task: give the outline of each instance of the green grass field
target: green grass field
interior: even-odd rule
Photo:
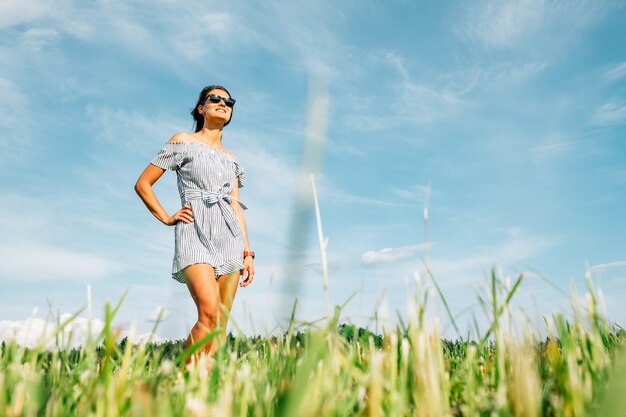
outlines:
[[[491,325],[478,340],[441,340],[437,326],[425,314],[426,300],[419,294],[414,295],[417,310],[409,321],[379,334],[339,322],[340,308],[321,325],[296,326],[293,319],[288,331],[279,336],[259,337],[230,337],[215,356],[209,371],[207,361],[202,359],[197,366],[187,369],[181,364],[191,350],[183,351],[184,341],[134,344],[116,339],[113,321],[122,299],[115,308],[106,307],[105,326],[101,333],[77,349],[64,348],[60,341],[52,351],[44,350],[45,341],[38,347],[28,349],[11,342],[3,342],[0,359],[0,416],[424,416],[624,416],[626,411],[626,333],[599,313],[596,294],[589,279],[586,297],[572,296],[572,312],[546,318],[546,330],[551,336],[540,341],[529,328],[522,336],[508,329],[524,328],[525,324],[511,315],[510,303],[522,280],[521,276],[509,290],[493,275],[491,282]]]

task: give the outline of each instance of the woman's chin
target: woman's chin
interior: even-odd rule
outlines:
[[[219,124],[223,125],[229,122],[229,117],[230,116],[226,115],[222,117],[220,116],[216,116],[212,117],[208,120],[210,124],[214,124],[219,125]]]

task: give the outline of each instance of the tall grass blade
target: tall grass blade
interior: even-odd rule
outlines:
[[[456,322],[455,318],[450,309],[446,299],[438,284],[438,283],[428,266],[426,266],[426,270],[435,286],[438,294],[444,305],[447,314],[455,330],[460,341],[463,342],[463,337]]]

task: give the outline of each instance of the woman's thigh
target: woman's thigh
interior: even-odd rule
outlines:
[[[217,282],[219,286],[219,293],[220,301],[229,312],[232,306],[233,302],[238,286],[240,271],[235,272],[230,274],[224,275],[219,276]]]
[[[215,309],[219,298],[219,288],[215,278],[215,269],[209,264],[195,264],[187,267],[183,270],[183,273],[190,293],[199,310],[204,310],[208,308]]]

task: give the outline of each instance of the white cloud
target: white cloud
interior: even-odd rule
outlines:
[[[190,122],[159,114],[150,114],[137,111],[129,112],[125,109],[102,106],[88,105],[85,112],[97,124],[97,139],[104,142],[140,153],[145,151],[147,146],[153,146],[155,152],[168,141],[173,134],[181,130],[181,127],[190,126]]]
[[[0,280],[23,281],[34,282],[56,280],[78,280],[82,281],[101,278],[115,271],[119,268],[116,262],[96,254],[83,251],[75,251],[56,247],[31,244],[23,244],[21,245],[6,245],[0,246],[0,258],[6,261],[0,263]]]
[[[467,107],[470,103],[461,97],[468,91],[467,85],[460,88],[443,85],[438,81],[418,82],[411,80],[397,79],[393,90],[399,91],[383,107],[397,109],[392,115],[387,112],[381,113],[381,104],[379,98],[367,93],[346,98],[347,103],[345,107],[350,109],[342,118],[348,129],[363,131],[382,130],[403,125],[426,124],[449,118],[459,113],[461,109]]]
[[[403,100],[405,107],[402,108],[406,118],[417,121],[428,122],[439,119],[446,115],[452,114],[459,108],[467,103],[461,99],[462,91],[454,91],[446,89],[434,89],[426,85],[409,83],[405,87]]]
[[[626,183],[626,168],[616,167],[607,167],[602,170],[603,175],[609,178],[613,181],[621,185]]]
[[[7,341],[12,340],[21,345],[30,348],[43,344],[44,348],[48,350],[71,348],[77,348],[87,342],[91,334],[91,339],[95,339],[104,328],[104,322],[97,318],[91,319],[80,316],[74,317],[60,330],[60,325],[71,318],[72,314],[64,313],[54,322],[35,317],[30,317],[24,320],[0,320],[0,341]],[[150,339],[154,342],[162,342],[166,339],[150,332],[137,334],[135,321],[126,327],[120,326],[113,323],[112,330],[117,342],[126,337],[133,343],[140,343]]]
[[[28,99],[26,96],[16,84],[5,78],[0,78],[0,96],[3,98],[0,101],[0,128],[15,128],[19,123],[19,117],[28,105]]]
[[[469,23],[466,28],[468,36],[487,44],[497,46],[506,46],[517,42],[528,34],[542,27],[545,23],[547,8],[546,1],[537,0],[504,1],[500,0],[485,2],[470,14]]]
[[[367,265],[391,262],[410,257],[414,255],[415,253],[429,249],[433,245],[430,243],[426,243],[393,248],[385,248],[378,251],[368,251],[362,254],[361,259],[363,264]]]
[[[418,184],[407,188],[393,188],[392,193],[398,196],[407,200],[411,201],[416,204],[419,203],[424,203],[433,193],[437,194],[433,192],[432,187],[425,185]]]
[[[573,141],[564,140],[560,141],[551,140],[548,142],[531,148],[530,152],[532,156],[535,160],[541,160],[549,158],[556,157],[560,156],[569,151],[573,148]]]
[[[328,12],[333,9],[334,4],[327,2],[297,3],[273,2],[266,2],[266,12],[262,14],[249,15],[247,19],[262,18],[258,23],[248,19],[251,26],[256,26],[259,31],[265,32],[263,39],[274,52],[286,58],[296,70],[325,79],[341,76],[345,72],[349,72],[350,64],[345,54],[345,47],[339,42],[331,28],[343,23],[342,14]]]
[[[481,281],[485,272],[496,266],[507,268],[513,267],[517,264],[529,261],[536,255],[552,247],[557,243],[557,239],[541,236],[531,236],[517,228],[513,228],[508,231],[506,238],[497,245],[482,247],[476,247],[461,255],[453,258],[439,257],[434,256],[429,259],[429,266],[435,276],[443,279],[444,286],[451,286],[459,284]]]
[[[485,0],[487,1],[469,3],[464,10],[463,19],[456,32],[462,37],[478,42],[490,47],[513,47],[524,45],[536,47],[536,41],[542,40],[541,46],[545,47],[575,33],[576,30],[596,22],[607,11],[607,3],[589,0],[578,1],[568,0]],[[537,39],[536,34],[542,37]]]
[[[329,139],[327,141],[327,149],[332,153],[338,155],[344,155],[351,158],[353,157],[360,158],[366,158],[368,154],[367,150],[362,147],[352,145],[349,141],[336,141]]]
[[[255,137],[246,135],[233,138],[237,143],[236,149],[242,163],[247,172],[247,184],[240,191],[242,200],[250,209],[244,212],[250,231],[274,242],[282,239],[281,232],[287,230],[291,216],[291,206],[295,200],[297,180],[299,176],[297,167],[289,163],[287,158],[279,152],[273,152],[255,141]]]
[[[326,185],[321,188],[320,195],[325,199],[330,200],[336,203],[382,206],[410,206],[410,204],[399,202],[392,198],[386,199],[378,199],[360,195],[342,190],[336,187]]]
[[[624,101],[617,99],[611,99],[598,108],[592,116],[592,123],[600,125],[607,125],[618,124],[626,121],[626,104]]]
[[[490,63],[471,64],[456,68],[447,68],[435,67],[423,62],[413,61],[396,51],[382,49],[366,54],[367,68],[371,71],[384,71],[384,85],[396,94],[388,95],[388,102],[382,105],[376,96],[369,93],[359,94],[348,92],[343,95],[344,106],[341,121],[351,130],[367,131],[388,129],[406,125],[421,125],[448,121],[481,104],[476,98],[481,92],[508,89],[512,86],[523,84],[537,75],[550,65],[550,61],[546,59],[525,60],[521,62],[509,61]],[[423,146],[424,142],[412,137],[411,144]],[[386,108],[396,109],[393,113],[383,112]]]
[[[410,79],[410,70],[409,72],[407,61],[405,57],[394,51],[390,50],[388,51],[383,51],[379,54],[374,54],[374,58],[379,60],[395,69],[397,73],[401,75],[402,78],[406,80]]]
[[[50,322],[40,318],[30,317],[24,320],[4,320],[0,321],[0,340],[14,340],[19,344],[31,348],[37,345],[41,341],[46,340],[45,348],[50,349],[54,348],[56,345],[54,334],[59,333],[60,347],[78,347],[86,341],[90,330],[94,339],[104,327],[103,321],[99,319],[90,320],[83,317],[77,317],[68,323],[61,332],[57,332],[59,324]],[[59,318],[59,323],[62,323],[70,318],[72,314],[64,313]]]
[[[432,67],[422,62],[413,62],[396,51],[378,50],[366,55],[370,71],[378,70],[387,71],[384,76],[389,89],[396,93],[388,97],[388,103],[381,105],[380,101],[369,93],[359,94],[347,93],[342,96],[345,103],[342,110],[342,121],[352,130],[356,129],[365,131],[394,128],[400,125],[422,125],[451,119],[476,105],[473,99],[477,92],[505,88],[526,82],[549,66],[549,60],[535,60],[520,62],[498,62],[494,64],[475,64],[456,69]],[[380,112],[388,107],[397,110],[392,113]],[[412,144],[416,142],[413,137]]]
[[[59,38],[63,35],[79,39],[96,47],[111,48],[129,53],[146,61],[154,62],[185,79],[198,70],[189,66],[189,62],[202,63],[211,54],[217,53],[225,48],[235,48],[249,44],[263,47],[261,36],[251,32],[250,22],[237,20],[230,12],[216,10],[216,5],[197,2],[182,3],[167,1],[154,1],[149,4],[121,2],[94,2],[87,6],[71,0],[27,0],[23,2],[9,0],[0,3],[0,27],[12,27],[19,35],[22,28],[17,25],[26,24],[32,26],[19,36],[22,43],[39,49],[46,44]],[[52,51],[47,50],[46,54],[65,55],[65,50]],[[244,16],[249,13],[244,9],[239,14]]]
[[[153,310],[147,320],[147,322],[155,323],[158,319],[160,321],[158,322],[163,322],[168,319],[171,313],[169,309],[162,305],[159,305]]]
[[[62,9],[64,9],[72,2],[63,0],[3,0],[0,4],[0,28],[5,28],[21,24],[33,22],[50,16]]]
[[[283,2],[266,2],[263,8],[253,7],[245,3],[222,6],[211,3],[194,2],[182,3],[167,1],[156,1],[145,7],[123,2],[100,3],[97,11],[75,8],[56,23],[60,26],[65,26],[75,21],[84,21],[86,26],[91,28],[88,34],[90,41],[122,48],[171,70],[186,80],[196,73],[199,65],[207,69],[216,64],[211,58],[235,50],[243,50],[249,47],[256,51],[264,50],[282,57],[297,70],[325,77],[339,74],[335,68],[346,68],[336,60],[347,61],[341,53],[342,47],[331,31],[326,29],[326,21],[336,18],[336,14],[328,13],[326,8],[316,3],[310,7],[299,5],[289,5]],[[97,20],[95,16],[105,16]]]
[[[236,20],[232,14],[225,12],[216,11],[204,14],[198,17],[194,16],[189,16],[183,21],[185,25],[177,29],[178,35],[172,38],[172,42],[178,51],[182,53],[184,57],[190,60],[196,60],[201,58],[211,51],[213,46],[205,40],[208,37],[215,39],[220,44],[227,45],[230,40],[237,39],[240,35],[237,31],[238,28],[246,27],[244,23]]]
[[[529,149],[530,156],[535,163],[542,164],[545,169],[555,169],[554,164],[555,160],[566,158],[571,159],[579,159],[602,154],[608,152],[607,145],[595,139],[601,131],[600,127],[595,129],[586,131],[580,134],[573,136],[567,133],[557,132],[549,134],[544,137],[534,146]]]
[[[507,61],[490,64],[480,64],[461,69],[458,73],[452,73],[446,76],[452,79],[457,78],[466,85],[467,92],[479,89],[497,89],[508,88],[511,86],[522,84],[548,68],[551,63],[549,58],[544,60],[520,61]]]
[[[54,29],[46,28],[31,28],[22,33],[20,38],[21,44],[29,48],[40,49],[50,43],[52,43],[58,39],[60,35],[58,31]]]
[[[626,260],[621,260],[623,261],[616,261],[607,263],[592,265],[589,269],[591,270],[589,271],[600,272],[605,271],[611,269],[623,267],[626,267]]]
[[[626,77],[626,62],[622,62],[608,69],[603,73],[602,77],[604,81],[608,83],[617,81],[625,77]]]

